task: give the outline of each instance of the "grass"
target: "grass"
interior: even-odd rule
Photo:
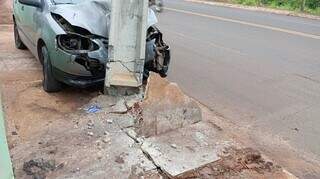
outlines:
[[[301,13],[300,8],[299,6],[293,3],[290,3],[293,1],[289,2],[291,1],[287,1],[287,3],[283,3],[281,4],[275,2],[277,1],[272,1],[268,3],[265,3],[260,6],[265,7],[276,9],[294,11],[292,12],[297,12]],[[257,0],[231,0],[225,2],[230,2],[232,3],[245,5],[250,6],[257,6],[258,2]],[[305,11],[304,9],[303,13],[313,14],[311,15],[316,15],[320,16],[320,7],[316,7],[315,9],[310,9],[312,8],[305,7]],[[260,0],[262,1],[264,0]]]
[[[252,6],[255,6],[256,4],[256,0],[234,0],[231,2],[244,5]]]
[[[306,12],[311,14],[320,16],[320,7],[315,8],[317,9],[306,9]]]

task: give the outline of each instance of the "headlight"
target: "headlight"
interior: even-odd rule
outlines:
[[[85,53],[99,49],[99,46],[89,38],[81,35],[75,34],[65,34],[63,35],[58,35],[57,38],[58,47],[59,47],[63,50],[70,53]]]

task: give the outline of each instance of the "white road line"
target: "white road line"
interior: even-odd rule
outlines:
[[[244,21],[227,18],[216,16],[199,13],[178,9],[170,8],[166,7],[165,9],[171,11],[187,14],[199,16],[217,20],[228,22],[236,23],[244,25],[266,29],[276,31],[290,34],[315,39],[320,40],[320,36],[312,34],[305,33],[292,30],[285,29],[271,26],[258,24]]]

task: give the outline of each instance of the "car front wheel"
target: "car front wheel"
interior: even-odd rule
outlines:
[[[47,92],[49,93],[56,92],[60,91],[62,88],[62,86],[60,82],[55,79],[53,75],[51,62],[49,56],[48,50],[47,50],[46,46],[42,46],[41,48],[41,52],[40,57],[43,62],[43,89]]]

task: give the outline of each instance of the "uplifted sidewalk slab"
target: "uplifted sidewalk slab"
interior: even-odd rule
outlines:
[[[220,159],[219,155],[223,152],[224,149],[230,147],[233,142],[229,140],[225,140],[219,133],[218,131],[207,123],[201,122],[187,127],[158,136],[152,137],[145,140],[141,148],[146,154],[150,156],[154,163],[164,172],[170,177],[176,177],[184,174],[190,171],[195,170],[205,165],[219,160]]]
[[[142,110],[140,119],[139,116],[136,123],[137,132],[139,135],[147,137],[163,134],[201,121],[202,120],[201,111],[195,100],[184,94],[177,84],[169,82],[167,79],[161,78],[158,74],[154,73],[150,73],[144,99],[140,106]]]

